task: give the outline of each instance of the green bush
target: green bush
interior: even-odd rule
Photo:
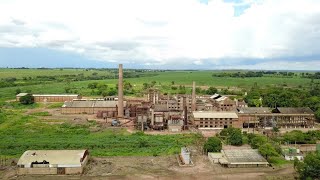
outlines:
[[[27,95],[20,97],[20,103],[26,105],[35,103],[34,102],[34,96],[33,98],[32,94],[27,94]]]
[[[207,141],[205,142],[204,146],[204,150],[207,152],[220,152],[222,148],[222,144],[220,139],[216,137],[209,137]]]
[[[230,127],[225,129],[224,129],[220,132],[220,136],[222,136],[227,142],[227,144],[235,145],[237,146],[241,146],[243,143],[243,139],[241,130],[237,128]]]
[[[318,152],[314,153],[308,153],[303,162],[299,162],[298,160],[295,160],[294,165],[295,168],[298,173],[299,173],[300,179],[319,179],[320,177],[320,153]]]
[[[52,116],[49,112],[45,111],[43,112],[35,112],[30,115],[39,116]]]

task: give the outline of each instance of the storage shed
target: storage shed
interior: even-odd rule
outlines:
[[[83,171],[83,169],[87,162],[89,157],[89,153],[88,150],[28,150],[23,153],[19,160],[17,164],[18,168],[18,175],[33,174],[81,174]]]

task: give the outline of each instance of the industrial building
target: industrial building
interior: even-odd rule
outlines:
[[[87,101],[75,101],[65,102],[61,109],[61,113],[64,114],[97,114],[102,112],[106,114],[106,117],[117,117],[118,115],[118,101],[105,101],[93,100],[89,100]],[[123,101],[123,106],[126,107],[126,101]]]
[[[19,160],[17,164],[18,168],[18,175],[37,174],[52,174],[50,175],[57,174],[82,174],[85,166],[89,158],[89,154],[88,150],[28,150],[23,153]]]
[[[240,123],[241,123],[243,128],[250,128],[248,127],[257,128],[270,128],[274,127],[285,128],[295,128],[299,127],[308,128],[313,128],[315,121],[314,112],[310,108],[306,107],[280,107],[273,109],[261,107],[247,107],[243,108],[237,108]]]
[[[197,128],[206,129],[221,129],[230,127],[234,127],[238,128],[239,126],[238,115],[234,112],[224,112],[204,111],[193,111],[191,116],[193,123]]]
[[[293,159],[303,160],[304,158],[303,154],[301,153],[300,149],[299,149],[295,147],[289,147],[285,148],[282,148],[282,153],[285,159],[288,160],[295,160]]]
[[[214,163],[218,163],[223,166],[226,167],[233,168],[237,168],[258,167],[265,167],[269,166],[269,163],[259,154],[258,150],[254,149],[236,149],[230,150],[225,149],[227,150],[221,150],[221,153],[208,153],[208,157],[211,162]]]
[[[185,120],[183,116],[179,115],[171,115],[169,118],[167,125],[169,132],[179,132],[183,130],[184,123],[184,119]]]
[[[226,96],[222,96],[219,94],[215,94],[210,97],[211,100],[215,111],[234,111],[236,108],[236,101],[232,100],[228,97]]]
[[[79,95],[75,94],[32,94],[32,95],[34,98],[34,102],[59,102],[72,101],[76,99],[80,99],[83,98]],[[20,93],[16,95],[16,101],[19,101],[21,97],[26,95],[29,93]]]
[[[255,108],[247,107],[247,104],[242,100],[234,99],[227,95],[214,94],[210,96],[206,95],[196,96],[196,84],[193,80],[192,87],[192,94],[187,94],[165,95],[161,94],[159,90],[155,88],[151,88],[146,91],[146,97],[137,99],[131,98],[126,100],[123,96],[123,66],[119,63],[118,97],[109,97],[97,100],[81,100],[82,97],[70,95],[60,95],[66,99],[53,98],[54,101],[70,100],[65,102],[61,109],[61,114],[97,114],[97,118],[130,118],[135,124],[136,128],[144,130],[149,129],[160,130],[169,129],[169,131],[181,131],[181,129],[186,129],[190,126],[202,129],[221,129],[230,127],[241,128],[264,128],[279,127],[284,128],[309,127],[314,127],[314,113],[308,108],[280,108],[272,109],[259,107]],[[36,99],[39,101],[51,101],[51,99],[45,98],[47,100],[41,99]],[[16,97],[21,97],[22,94]],[[45,95],[40,97],[46,97]]]

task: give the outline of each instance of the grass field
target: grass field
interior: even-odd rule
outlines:
[[[22,79],[23,77],[27,77],[46,76],[50,76],[69,75],[77,75],[82,73],[86,76],[90,75],[95,72],[102,75],[102,74],[106,74],[111,72],[94,70],[78,69],[61,69],[63,70],[57,69],[6,69],[2,68],[1,70],[0,68],[0,77],[2,78],[15,77],[18,79]]]
[[[152,156],[173,154],[178,152],[182,146],[192,144],[201,137],[196,134],[172,135],[147,135],[140,133],[130,134],[124,129],[108,129],[97,132],[90,132],[91,127],[100,126],[93,121],[85,125],[78,125],[65,123],[61,124],[51,124],[51,125],[41,122],[37,116],[46,115],[46,113],[42,114],[37,114],[27,115],[23,113],[29,108],[34,108],[35,106],[24,106],[13,103],[9,103],[0,113],[0,156],[19,157],[25,150],[32,149],[90,149],[91,154],[94,156],[111,156],[146,155]]]
[[[143,83],[149,83],[153,81],[157,82],[155,86],[164,92],[170,92],[170,86],[173,80],[175,85],[183,85],[191,87],[192,81],[196,81],[197,86],[200,86],[204,88],[209,86],[213,86],[219,89],[224,88],[233,88],[249,90],[256,82],[260,87],[271,86],[282,86],[298,88],[307,87],[310,83],[311,79],[303,78],[299,76],[295,76],[291,78],[285,77],[275,77],[271,76],[261,77],[243,78],[221,77],[212,77],[212,73],[216,73],[218,71],[166,71],[164,72],[155,72],[159,75],[149,77],[127,78],[125,80],[131,83],[136,90],[141,91]],[[82,81],[60,82],[53,81],[51,82],[44,82],[40,84],[21,86],[9,87],[0,88],[0,95],[1,93],[0,101],[11,99],[14,99],[15,95],[15,91],[18,87],[24,92],[29,90],[33,93],[65,93],[65,89],[66,85],[81,94],[86,96],[90,96],[91,89],[86,88],[90,82],[103,82],[109,85],[107,86],[116,88],[117,79],[106,79],[104,80],[88,80]],[[83,69],[65,69],[61,70],[57,69],[51,69],[47,70],[39,69],[0,69],[0,78],[13,77],[20,78],[25,77],[48,76],[63,75],[61,74],[69,75],[83,73],[86,75],[90,75],[95,72],[99,74],[104,73],[104,71],[91,70],[87,71]],[[315,80],[315,82],[320,82],[320,80]]]

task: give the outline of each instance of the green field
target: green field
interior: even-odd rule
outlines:
[[[46,75],[47,76],[69,75],[77,75],[82,73],[85,75],[90,75],[95,72],[102,74],[105,74],[110,73],[106,71],[106,72],[96,70],[76,69],[61,69],[63,70],[57,69],[6,69],[2,68],[1,70],[0,68],[0,77],[2,78],[15,77],[19,79],[21,79],[24,77],[33,77]]]
[[[175,86],[183,85],[190,89],[192,81],[196,81],[197,86],[200,86],[204,89],[211,85],[219,89],[226,88],[241,90],[239,89],[249,90],[256,82],[260,87],[277,86],[283,86],[297,88],[307,87],[310,83],[311,80],[306,78],[301,78],[300,76],[288,77],[269,76],[261,77],[242,78],[222,77],[212,77],[212,74],[220,71],[165,71],[163,72],[154,72],[152,76],[141,77],[137,78],[125,78],[125,81],[131,83],[136,91],[141,91],[143,83],[149,83],[153,81],[156,82],[155,87],[159,88],[162,92],[175,92],[170,89],[173,80]],[[65,87],[70,87],[75,92],[89,97],[92,90],[87,87],[89,83],[95,82],[108,84],[108,88],[116,88],[117,79],[90,80],[78,81],[69,80],[65,81],[61,80],[57,81],[39,81],[35,80],[30,82],[37,84],[27,85],[23,85],[22,77],[30,77],[34,78],[38,76],[50,76],[73,75],[83,74],[85,77],[97,72],[97,75],[111,75],[113,78],[117,76],[114,71],[107,71],[76,69],[65,69],[61,70],[57,69],[50,69],[46,70],[40,69],[0,69],[0,77],[3,78],[15,77],[21,85],[12,87],[6,87],[0,88],[0,95],[1,93],[0,101],[11,99],[14,99],[16,89],[19,88],[23,91],[21,92],[30,91],[33,93],[65,93]],[[146,75],[153,73],[151,72],[145,72]],[[313,80],[316,82],[320,82],[319,80]]]
[[[19,157],[25,150],[32,149],[89,149],[93,156],[114,156],[143,155],[148,155],[152,156],[172,154],[179,152],[181,147],[187,145],[192,144],[201,137],[196,134],[170,135],[146,135],[142,133],[129,134],[125,129],[110,129],[97,132],[91,132],[90,129],[100,126],[94,122],[90,122],[86,125],[74,125],[66,123],[50,125],[45,123],[38,119],[39,114],[27,115],[24,114],[25,110],[30,106],[24,107],[15,103],[9,103],[6,108],[0,111],[0,156]]]

